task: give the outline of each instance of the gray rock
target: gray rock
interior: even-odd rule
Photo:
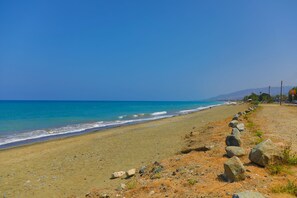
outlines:
[[[231,157],[235,156],[240,157],[245,155],[245,150],[243,148],[234,146],[229,146],[225,148],[227,155],[227,156],[231,158]]]
[[[241,135],[239,130],[236,128],[232,128],[231,135],[234,135],[237,136],[235,135],[240,136]]]
[[[142,175],[146,172],[147,167],[146,166],[142,166],[139,171],[139,174]]]
[[[233,128],[237,126],[238,122],[237,120],[233,120],[229,123],[229,127],[232,127]]]
[[[229,146],[236,146],[240,147],[242,143],[241,144],[241,140],[239,135],[228,135],[226,138],[226,145]]]
[[[224,175],[225,179],[229,182],[234,182],[243,180],[246,178],[245,173],[245,169],[242,163],[238,157],[235,156],[227,160],[224,164]]]
[[[262,142],[257,145],[250,151],[249,158],[252,162],[256,164],[264,167],[270,164],[272,164],[277,163],[282,161],[283,157],[282,151],[269,139]]]
[[[238,114],[234,115],[234,116],[232,120],[238,120],[239,119],[239,115]]]
[[[258,192],[246,191],[245,192],[241,192],[233,194],[232,198],[265,198],[262,194]]]
[[[239,131],[244,131],[245,127],[243,123],[238,123],[240,124],[236,124],[238,125],[236,126]]]

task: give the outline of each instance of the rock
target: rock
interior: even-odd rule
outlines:
[[[232,198],[265,198],[262,194],[258,192],[246,191],[245,192],[241,192],[233,194]]]
[[[242,112],[240,112],[236,113],[240,116],[242,115]]]
[[[99,198],[109,198],[111,197],[107,194],[105,193],[101,193],[103,194],[100,194]]]
[[[238,122],[237,120],[233,120],[229,123],[229,127],[232,127],[233,128],[237,126]]]
[[[126,189],[126,184],[122,183],[121,182],[120,187],[122,190]]]
[[[250,160],[256,164],[264,167],[270,164],[272,164],[277,163],[282,161],[283,157],[281,150],[269,139],[268,139],[264,141],[255,146],[250,152],[249,157]]]
[[[229,146],[236,146],[240,147],[241,145],[241,140],[239,135],[228,135],[226,138],[226,145]]]
[[[244,131],[245,128],[243,123],[240,123],[236,126],[239,131]]]
[[[239,130],[236,128],[232,128],[231,135],[240,136],[241,135]]]
[[[225,148],[226,152],[227,152],[227,156],[231,158],[231,157],[236,156],[238,157],[246,155],[245,154],[245,150],[243,148],[235,146],[229,146]]]
[[[146,166],[142,166],[139,171],[139,174],[142,175],[146,172],[147,167]]]
[[[149,196],[153,196],[151,195],[155,194],[155,191],[150,191],[149,194]]]
[[[239,119],[239,115],[238,114],[234,115],[234,116],[232,120],[238,120]]]
[[[250,110],[246,110],[245,112],[246,114],[250,112]]]
[[[126,172],[124,171],[120,171],[112,173],[111,179],[114,179],[119,178],[125,175]]]
[[[136,169],[134,168],[135,169],[131,169],[126,172],[126,176],[129,177],[131,177],[135,175],[136,173]]]
[[[227,160],[224,164],[224,176],[228,182],[234,182],[243,180],[246,178],[245,173],[245,169],[243,165],[238,157],[235,156]]]
[[[214,146],[212,145],[208,145],[206,146],[199,147],[193,148],[186,148],[181,151],[182,154],[186,154],[192,152],[192,151],[201,152],[205,152],[210,150],[214,148]]]

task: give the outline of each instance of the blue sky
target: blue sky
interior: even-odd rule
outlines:
[[[131,1],[101,1],[97,0],[79,1],[75,0],[63,1],[13,1],[0,1],[0,99],[96,100],[196,100],[243,89],[278,85],[280,80],[284,80],[284,85],[297,85],[297,1],[250,0],[242,1],[233,0],[221,1],[177,1],[173,0]]]

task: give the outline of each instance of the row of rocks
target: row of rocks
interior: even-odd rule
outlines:
[[[242,115],[246,114],[246,112],[240,112],[235,115],[234,114],[232,121],[229,123],[229,127],[232,127],[231,134],[227,136],[225,141],[226,145],[226,148],[225,148],[227,156],[231,158],[224,163],[224,178],[229,182],[234,182],[242,180],[244,180],[246,176],[245,175],[245,169],[242,163],[238,157],[244,156],[245,154],[245,150],[240,146],[242,146],[241,135],[245,128],[243,123],[239,123],[240,119]]]
[[[241,116],[251,112],[251,111],[255,111],[256,107],[249,107],[247,111],[237,113],[233,118],[229,125],[232,129],[231,134],[226,137],[226,148],[225,148],[227,156],[231,158],[224,163],[224,177],[226,181],[231,182],[235,182],[243,180],[247,177],[246,176],[245,174],[246,170],[243,164],[239,158],[240,157],[246,155],[245,151],[242,147],[242,142],[241,138],[242,132],[244,132],[245,128],[243,123],[239,123],[240,119]],[[263,198],[265,197],[261,194],[257,192],[247,191],[243,192],[233,194],[232,198]],[[259,152],[255,150],[253,151],[252,149],[253,153],[259,153]],[[250,156],[254,156],[254,154],[250,154]]]

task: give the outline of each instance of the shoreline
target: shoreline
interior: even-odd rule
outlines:
[[[50,134],[46,136],[38,137],[27,138],[27,139],[16,141],[3,144],[0,144],[0,151],[2,150],[11,149],[23,146],[50,141],[58,139],[62,139],[72,137],[79,136],[90,133],[102,132],[106,130],[125,126],[136,125],[138,124],[150,122],[158,120],[166,119],[179,116],[182,116],[206,110],[220,106],[227,105],[229,104],[225,102],[225,103],[218,104],[206,106],[198,107],[194,109],[184,110],[182,110],[177,113],[169,115],[162,115],[158,117],[147,118],[136,120],[127,120],[126,122],[112,125],[108,126],[89,128],[91,129],[86,129],[79,131],[70,132],[58,134]]]
[[[59,197],[68,197],[74,195],[82,197],[92,188],[107,188],[115,189],[123,180],[109,180],[111,172],[133,168],[138,168],[154,161],[158,161],[170,156],[174,155],[182,149],[185,145],[184,136],[194,129],[201,130],[208,124],[232,116],[241,110],[245,109],[246,105],[238,105],[232,106],[224,105],[218,107],[185,115],[126,126],[109,129],[99,132],[94,132],[72,137],[57,139],[9,149],[1,150],[0,155],[1,161],[0,178],[2,182],[0,184],[0,193],[10,196],[31,197],[39,197],[47,195]]]

